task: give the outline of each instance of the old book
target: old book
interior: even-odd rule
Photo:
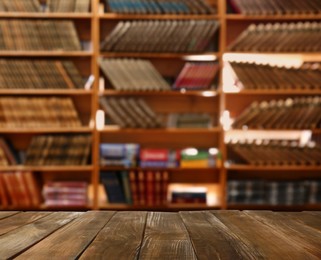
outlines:
[[[76,0],[75,7],[75,12],[77,12],[84,13],[89,12],[90,4],[91,3],[90,0]]]
[[[123,188],[119,177],[117,172],[112,171],[108,171],[106,172],[101,172],[100,175],[100,179],[106,190],[108,197],[109,203],[126,203],[126,200]]]
[[[138,181],[138,177],[136,172],[134,170],[130,170],[129,173],[130,188],[131,192],[132,199],[133,205],[139,205],[140,201],[139,200]]]

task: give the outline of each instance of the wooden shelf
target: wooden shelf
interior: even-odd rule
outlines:
[[[92,128],[86,127],[76,127],[70,128],[72,127],[59,128],[53,127],[49,128],[45,128],[41,127],[37,128],[36,127],[31,129],[30,128],[26,129],[20,128],[0,128],[0,133],[3,134],[31,134],[50,133],[92,133],[94,130]]]
[[[0,95],[20,95],[18,96],[25,95],[91,95],[93,94],[93,90],[78,89],[0,89]]]
[[[197,174],[197,173],[201,171],[204,172],[209,172],[218,171],[222,168],[215,167],[209,168],[202,167],[186,168],[166,168],[146,167],[131,167],[113,166],[100,166],[100,170],[112,170],[110,171],[132,170],[140,171],[141,170],[146,171],[150,170],[155,171],[162,171],[181,172],[188,172]]]
[[[315,210],[320,211],[321,209],[321,204],[317,204],[313,205],[309,204],[305,205],[253,205],[247,204],[249,205],[241,204],[228,204],[228,209],[233,210],[264,210],[283,211],[306,211]]]
[[[101,51],[100,56],[107,58],[119,58],[123,57],[144,58],[152,58],[173,59],[182,59],[187,58],[193,56],[201,57],[208,56],[212,56],[214,60],[221,56],[221,52],[193,53],[144,53],[134,52],[126,53],[124,52],[120,53],[102,52]]]
[[[162,14],[125,14],[109,13],[99,14],[99,18],[103,20],[155,20],[188,20],[192,19],[199,20],[216,20],[220,19],[220,16],[215,14],[201,15],[192,15]]]
[[[246,90],[242,90],[239,92],[224,92],[225,95],[240,95],[238,96],[247,95],[321,95],[321,89],[317,89],[313,90],[313,89],[310,90],[306,89],[302,90],[298,89],[267,89],[261,90],[263,89],[255,90],[250,90],[244,89]]]
[[[219,209],[221,205],[212,206],[208,206],[205,204],[198,204],[194,203],[196,204],[172,204],[160,206],[134,206],[126,204],[112,204],[104,205],[99,207],[100,209],[111,210],[122,210],[131,211],[140,210],[138,211],[145,210],[151,210],[156,211],[154,210],[161,211],[168,211],[189,210],[210,210]]]
[[[16,50],[18,51],[12,50],[1,50],[0,53],[0,57],[91,57],[94,53],[90,51],[22,51]]]
[[[39,19],[86,19],[90,19],[94,17],[92,13],[74,13],[76,12],[69,13],[58,13],[38,12],[0,12],[0,18],[18,18]]]
[[[214,97],[220,95],[221,93],[220,91],[210,90],[204,90],[200,91],[194,90],[179,91],[175,90],[161,91],[122,91],[110,90],[107,90],[100,92],[101,95],[112,96],[156,96],[154,95],[161,96],[195,96]]]
[[[220,128],[202,129],[192,128],[194,129],[171,129],[167,128],[163,129],[128,129],[110,128],[106,128],[100,131],[101,133],[118,134],[134,133],[137,134],[177,134],[186,133],[197,134],[216,133],[220,133],[221,129]]]
[[[289,14],[279,15],[252,15],[232,14],[226,14],[225,17],[227,21],[232,20],[240,21],[241,20],[248,20],[271,21],[276,20],[274,21],[283,20],[285,21],[290,20],[320,20],[321,18],[321,14],[295,14],[287,15]]]
[[[231,129],[227,131],[230,132],[237,133],[243,134],[241,133],[245,133],[249,134],[251,132],[293,132],[291,133],[296,132],[298,133],[304,131],[311,131],[313,133],[321,133],[321,129],[250,129],[250,128],[246,130],[240,129]]]
[[[36,166],[16,165],[12,165],[10,166],[2,166],[0,167],[0,171],[28,171],[47,172],[88,172],[92,171],[94,167],[91,165],[70,166]]]
[[[226,170],[235,171],[316,171],[321,173],[321,166],[312,166],[292,165],[276,166],[264,165],[260,166],[248,165],[232,165],[224,167]]]

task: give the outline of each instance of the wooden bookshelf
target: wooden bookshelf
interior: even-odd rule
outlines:
[[[205,182],[217,184],[220,201],[216,206],[178,204],[158,207],[135,207],[128,205],[98,205],[99,198],[98,187],[100,180],[100,170],[125,170],[121,167],[108,167],[99,165],[99,145],[104,142],[118,143],[139,143],[145,147],[179,148],[192,146],[199,147],[216,147],[221,151],[223,164],[228,160],[224,139],[232,132],[242,135],[251,135],[251,131],[233,130],[225,132],[220,123],[208,129],[177,129],[171,128],[149,129],[122,129],[112,126],[98,130],[95,128],[96,112],[101,108],[98,101],[100,97],[141,97],[158,112],[195,112],[195,108],[217,114],[219,120],[225,110],[230,111],[230,115],[234,118],[252,101],[299,96],[321,95],[321,90],[242,90],[236,93],[223,92],[223,69],[226,55],[253,55],[288,58],[301,57],[306,61],[321,60],[321,52],[301,53],[259,53],[251,52],[245,53],[229,52],[227,47],[250,23],[321,21],[321,15],[244,15],[227,13],[227,0],[205,0],[211,5],[217,8],[217,13],[208,15],[139,15],[102,12],[103,0],[92,0],[89,13],[46,13],[0,12],[1,19],[62,20],[70,20],[74,22],[81,41],[89,44],[89,50],[73,51],[0,51],[0,59],[61,60],[70,60],[74,62],[82,75],[87,78],[92,75],[95,79],[93,84],[89,90],[81,89],[0,89],[0,96],[66,96],[72,98],[83,123],[83,127],[51,128],[44,127],[31,129],[15,128],[0,128],[0,134],[15,140],[23,146],[33,136],[43,134],[87,134],[92,135],[91,164],[84,166],[46,166],[38,167],[16,166],[0,167],[0,171],[34,171],[44,175],[44,180],[84,180],[93,185],[93,203],[79,209],[154,210],[169,211],[203,209],[246,209],[311,210],[318,209],[321,205],[286,206],[252,205],[227,205],[225,199],[227,190],[226,183],[234,174],[242,177],[269,174],[277,179],[273,172],[283,173],[291,180],[290,172],[303,178],[300,172],[309,173],[305,176],[320,179],[321,168],[317,166],[261,166],[233,165],[214,168],[178,168],[168,169],[171,173],[171,181],[193,183],[200,179]],[[216,36],[212,41],[216,43],[217,50],[211,50],[198,53],[159,53],[105,52],[100,50],[100,43],[119,21],[156,20],[213,20],[221,22]],[[175,91],[153,92],[117,91],[112,89],[106,79],[103,91],[100,85],[100,78],[104,78],[97,62],[98,58],[132,58],[149,60],[164,77],[175,78],[186,61],[215,60],[219,65],[220,71],[216,88],[203,91]],[[302,130],[275,129],[271,130],[257,130],[261,136],[272,136],[274,132],[295,135]],[[55,207],[49,210],[73,210],[73,207]],[[321,134],[321,129],[306,129],[315,134]],[[137,167],[128,170],[143,170]],[[39,209],[48,210],[42,205]]]

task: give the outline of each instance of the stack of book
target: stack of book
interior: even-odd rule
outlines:
[[[46,5],[43,6],[45,12],[58,12],[62,13],[67,12],[74,12],[81,13],[88,12],[89,10],[91,0],[46,0]]]
[[[288,98],[286,99],[276,100],[257,102],[255,101],[242,112],[235,120],[233,124],[233,128],[272,129],[317,129],[321,127],[321,100],[319,96],[315,96],[313,97]]]
[[[78,181],[51,181],[44,184],[43,190],[43,194],[45,201],[45,205],[48,207],[60,207],[64,206],[79,207],[87,207],[87,189],[88,185],[86,182]]]
[[[321,28],[321,23],[317,22],[299,22],[295,23],[255,24],[250,25],[233,43],[229,48],[230,51],[241,52],[317,52],[321,51],[321,43],[318,36],[319,36]]]
[[[74,23],[72,21],[64,20],[27,20],[11,19],[9,20],[0,20],[0,32],[1,36],[0,41],[0,50],[6,50],[28,51],[32,50],[39,51],[81,51],[81,45]]]
[[[122,128],[160,128],[164,126],[162,118],[154,112],[146,102],[141,98],[111,98],[101,97],[100,102],[102,108],[112,121],[112,122],[116,124]]]
[[[204,0],[149,0],[105,0],[108,12],[122,13],[125,14],[208,14],[215,13],[218,11],[213,8]]]
[[[100,165],[103,166],[116,166],[133,167],[137,166],[137,164],[139,153],[139,148],[140,148],[139,144],[129,143],[125,144],[117,143],[101,143],[100,146]]]
[[[141,171],[143,170],[137,171],[132,170],[130,171],[107,171],[100,174],[101,181],[104,185],[108,197],[109,203],[124,203],[131,204],[135,206],[159,206],[167,204],[167,193],[169,177],[169,173],[166,171]]]
[[[229,156],[229,160],[235,163],[243,164],[260,165],[321,165],[321,146],[317,146],[311,147],[308,145],[304,146],[300,146],[297,142],[282,140],[260,140],[260,142],[247,142],[231,143],[227,145],[228,149]]]
[[[140,167],[145,168],[143,167],[152,168],[168,168],[175,167],[179,166],[180,155],[179,152],[180,151],[168,149],[142,148],[140,151]]]
[[[41,195],[40,188],[32,172],[22,172],[0,172],[0,206],[3,210],[9,207],[19,208],[30,207],[39,207],[42,200]]]
[[[83,88],[85,82],[73,62],[69,61],[26,60],[12,60],[0,59],[0,88],[7,89],[17,89],[15,88],[24,89],[68,89]]]
[[[319,180],[308,180],[310,181],[306,181],[307,191],[308,189],[307,199],[307,203],[312,204],[316,204],[321,203],[321,181]]]
[[[91,135],[39,135],[33,137],[29,146],[26,153],[26,157],[25,164],[28,165],[40,166],[49,165],[87,165],[89,160],[89,156],[91,149]]]
[[[90,0],[48,0],[44,1],[34,0],[2,0],[0,3],[0,12],[39,12],[43,11],[48,12],[88,12]]]
[[[222,165],[221,164],[221,158],[219,153],[214,154],[210,152],[212,150],[210,149],[204,149],[190,148],[186,148],[181,151],[181,155],[180,166],[182,168],[208,168],[218,166]]]
[[[51,98],[39,97],[34,98],[14,97],[0,97],[0,127],[4,128],[17,127],[25,128],[36,127],[68,127],[81,126],[81,123],[74,105],[71,98],[67,98],[55,97]]]
[[[190,90],[203,90],[210,89],[216,76],[219,69],[219,64],[212,62],[187,62],[182,69],[172,87],[175,90],[183,90],[181,89]]]
[[[249,180],[243,181],[229,180],[228,183],[228,203],[235,204],[261,204],[265,203],[265,195],[264,182],[262,181]]]
[[[176,203],[183,204],[206,204],[207,202],[207,189],[204,187],[185,187],[181,189],[175,189],[170,192],[171,203],[176,204]]]
[[[105,39],[102,43],[101,48],[102,51],[113,52],[152,52],[165,53],[171,52],[175,53],[180,52],[186,53],[195,52],[203,52],[210,49],[212,40],[219,26],[218,21],[204,20],[191,20],[187,21],[183,20],[179,21],[165,21],[161,20],[157,21],[149,20],[151,21],[122,21],[118,23],[114,29]],[[144,38],[140,36],[144,34]]]
[[[228,183],[228,203],[233,204],[251,204],[282,205],[301,205],[307,202],[308,187],[306,181],[286,181],[278,182],[274,181],[254,180],[229,180]]]
[[[168,116],[168,121],[167,126],[170,128],[210,128],[217,124],[217,118],[209,114],[203,113],[173,113]]]
[[[149,60],[135,59],[101,59],[99,63],[101,69],[110,82],[113,88],[119,91],[153,91],[170,90],[170,86],[157,70],[155,68]]]
[[[319,64],[305,64],[299,68],[294,68],[282,67],[267,65],[261,65],[252,63],[242,62],[229,62],[239,81],[235,84],[245,89],[269,89],[273,90],[278,89],[286,89],[317,90],[321,89],[321,72]]]
[[[229,4],[233,12],[248,15],[264,15],[297,14],[316,14],[321,12],[321,5],[320,1],[309,0],[305,1],[299,1],[277,0],[279,1],[271,0],[259,0],[261,1],[253,0],[228,0]]]

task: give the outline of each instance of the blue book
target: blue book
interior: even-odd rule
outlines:
[[[109,203],[126,203],[126,201],[125,194],[123,189],[121,180],[116,171],[105,171],[100,173],[101,184],[102,183],[103,184],[106,191],[108,197]]]
[[[122,185],[123,188],[126,201],[128,204],[132,204],[132,196],[130,186],[129,176],[129,172],[127,171],[121,171],[120,174]]]

